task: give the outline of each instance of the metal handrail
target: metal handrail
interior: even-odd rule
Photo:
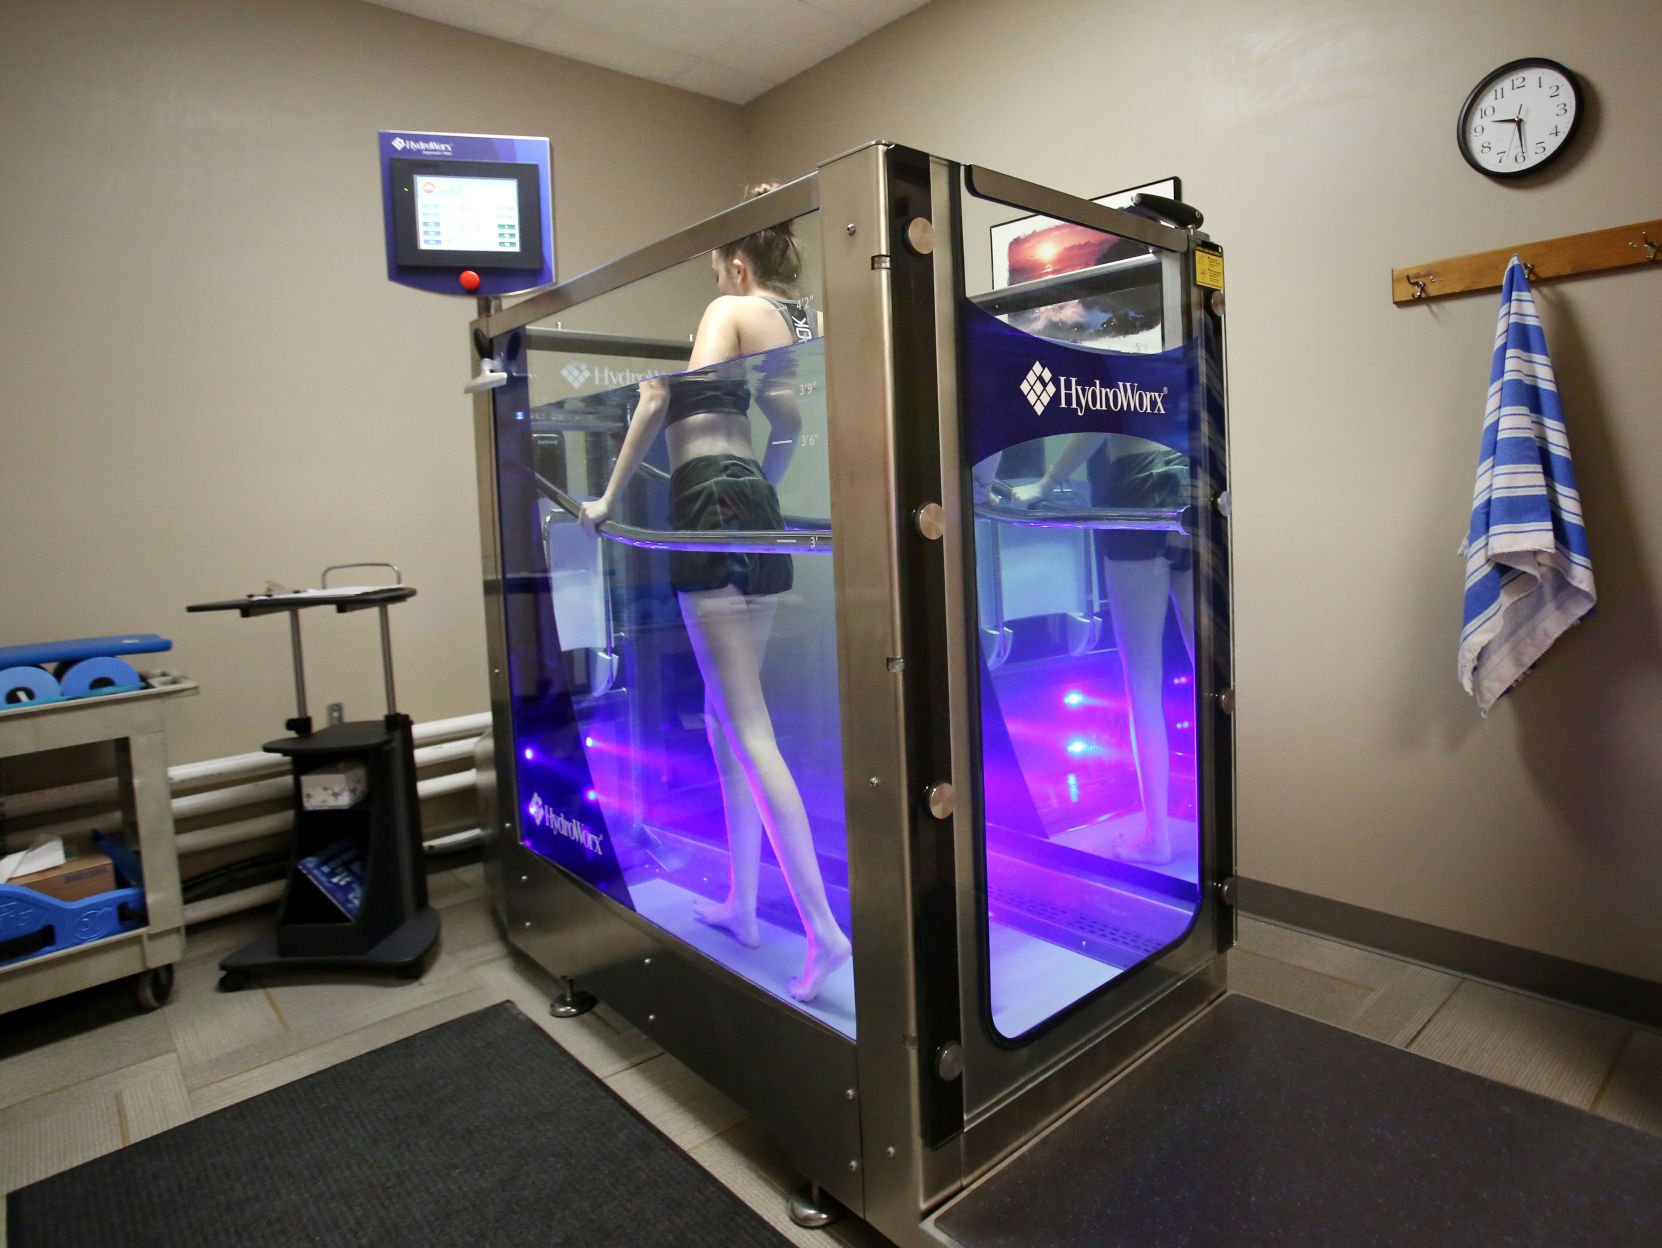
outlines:
[[[629,254],[532,295],[520,303],[494,311],[473,321],[473,326],[493,338],[551,316],[768,227],[819,209],[817,171],[746,201]]]
[[[1160,257],[1150,254],[1125,258],[1107,263],[996,289],[969,297],[969,302],[989,313],[1001,315],[1030,310],[1084,297],[1107,294],[1147,286],[1142,270],[1160,267]]]
[[[762,549],[784,549],[803,554],[828,554],[833,551],[830,528],[795,531],[742,530],[692,531],[647,529],[609,520],[597,526],[597,533],[621,544],[644,549],[749,553]],[[539,477],[539,483],[547,492],[549,498],[575,519],[580,515],[581,505],[558,487]]]
[[[1084,508],[1064,508],[1041,505],[1033,508],[1022,508],[990,502],[976,504],[975,511],[977,516],[1005,523],[1032,527],[1126,531],[1165,531],[1191,533],[1197,532],[1195,510],[1192,506],[1172,509],[1145,509],[1098,507]]]

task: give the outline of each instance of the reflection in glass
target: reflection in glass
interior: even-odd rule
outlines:
[[[982,446],[1000,448],[971,467],[981,670],[981,715],[990,991],[993,1026],[1006,1038],[1018,1038],[1184,937],[1198,909],[1200,872],[1196,785],[1193,554],[1184,514],[1193,497],[1187,424],[1169,426],[1156,441],[1133,434],[1131,419],[1080,411],[1073,431],[1034,438],[987,430],[1009,428],[1009,402],[997,393],[971,397],[971,419],[983,421]],[[987,338],[1021,367],[1032,358],[1040,389],[1023,395],[1029,415],[1056,423],[1066,377],[1136,376],[1128,357],[1172,359],[1182,340],[1162,320],[1162,270],[1140,245],[1070,226],[1023,236],[1012,248],[1008,267],[1013,284],[1077,267],[1119,263],[1115,289],[1006,313],[992,327]],[[1126,280],[1133,265],[1147,278]]]

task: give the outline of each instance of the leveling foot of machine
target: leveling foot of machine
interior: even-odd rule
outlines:
[[[820,1229],[840,1219],[847,1211],[846,1207],[812,1181],[806,1181],[788,1196],[787,1208],[789,1216],[794,1223],[807,1229]]]
[[[574,982],[568,979],[561,979],[562,991],[551,1001],[550,1014],[558,1018],[574,1018],[586,1013],[597,1004],[597,998],[576,986]]]

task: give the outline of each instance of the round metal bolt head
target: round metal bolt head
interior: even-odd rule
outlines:
[[[939,540],[944,535],[944,509],[937,503],[931,502],[922,506],[916,511],[914,519],[916,527],[922,536],[931,541]]]
[[[950,1042],[941,1046],[937,1052],[937,1073],[942,1080],[950,1082],[960,1077],[963,1072],[963,1053],[961,1045],[956,1042]]]
[[[931,814],[938,819],[945,819],[951,816],[955,808],[955,791],[951,783],[940,783],[931,787],[928,792],[928,804]]]
[[[908,223],[905,236],[907,245],[916,255],[930,255],[934,248],[934,239],[932,222],[926,217],[915,217]]]

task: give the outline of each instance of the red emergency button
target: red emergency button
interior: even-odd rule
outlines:
[[[480,284],[480,276],[472,270],[465,270],[460,273],[458,280],[461,286],[466,290],[470,292],[477,290]]]

